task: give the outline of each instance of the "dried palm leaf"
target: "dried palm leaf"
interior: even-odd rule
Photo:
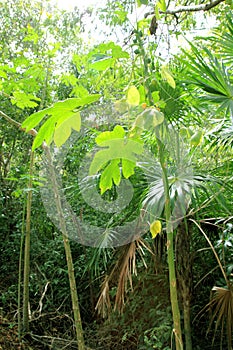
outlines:
[[[211,300],[207,306],[208,306],[212,314],[207,332],[209,332],[214,321],[216,319],[215,327],[215,331],[213,339],[214,344],[215,334],[220,324],[221,326],[221,340],[223,337],[224,325],[226,326],[227,336],[228,350],[232,350],[232,343],[233,321],[233,287],[226,288],[214,286],[212,289],[212,295]]]
[[[109,275],[105,276],[104,282],[102,283],[100,296],[97,303],[96,308],[103,317],[107,317],[111,311],[111,305],[109,293],[109,287],[110,283],[115,283],[115,279],[118,281],[117,286],[114,309],[122,312],[125,304],[125,296],[128,289],[128,283],[132,291],[133,289],[133,285],[132,276],[137,275],[136,262],[137,252],[138,252],[143,262],[145,267],[147,267],[145,261],[143,257],[145,249],[153,254],[149,246],[140,238],[118,249],[117,254],[117,260],[114,265]]]
[[[109,293],[109,277],[111,276],[106,275],[104,280],[101,286],[101,291],[100,296],[97,303],[95,308],[102,317],[105,318],[110,314],[111,310],[111,303]]]

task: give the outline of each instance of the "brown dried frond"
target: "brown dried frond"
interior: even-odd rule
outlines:
[[[152,255],[153,253],[148,245],[140,237],[134,241],[126,245],[121,247],[117,252],[117,260],[114,265],[109,275],[106,275],[101,287],[101,292],[98,301],[96,305],[96,310],[98,310],[98,313],[102,315],[103,318],[108,317],[111,311],[111,303],[109,293],[109,287],[110,283],[114,284],[117,279],[117,288],[114,309],[122,312],[124,307],[125,301],[125,295],[127,291],[128,282],[132,291],[133,289],[132,275],[137,275],[136,262],[136,252],[138,251],[139,255],[142,260],[145,267],[147,267],[146,263],[143,256],[144,254],[144,249],[148,250]]]
[[[137,275],[136,262],[136,252],[138,251],[143,262],[146,268],[147,267],[144,258],[143,259],[144,252],[143,248],[147,249],[147,250],[153,254],[150,249],[142,239],[138,239],[123,247],[123,251],[118,260],[119,274],[118,283],[115,302],[114,310],[118,309],[118,311],[122,312],[124,307],[125,294],[127,290],[128,282],[130,285],[130,289],[133,290],[132,275]]]
[[[104,280],[101,286],[101,292],[97,303],[95,309],[99,311],[97,312],[102,315],[103,318],[105,318],[110,314],[111,310],[111,305],[109,293],[109,283],[111,276],[106,275]]]
[[[129,282],[131,289],[132,290],[133,290],[132,279],[132,274],[137,274],[136,267],[136,241],[135,241],[123,247],[123,250],[121,255],[118,260],[119,272],[118,284],[117,289],[115,303],[114,310],[118,309],[121,313],[122,312],[124,305],[125,292],[127,288],[128,282]]]
[[[233,321],[233,291],[232,287],[228,288],[224,288],[215,286],[211,289],[213,291],[211,300],[208,304],[209,308],[212,313],[209,326],[207,332],[209,332],[212,325],[216,318],[215,330],[215,334],[219,325],[221,324],[222,333],[224,328],[224,323],[226,326],[226,335],[229,349],[233,348],[232,347],[232,343]],[[213,340],[214,344],[215,335],[214,334]]]

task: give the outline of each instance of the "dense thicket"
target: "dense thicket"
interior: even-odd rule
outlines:
[[[0,301],[0,349],[86,349],[178,349],[232,349],[233,299],[232,279],[233,265],[232,176],[233,164],[232,157],[233,85],[232,76],[233,28],[232,1],[197,2],[193,1],[108,1],[103,8],[88,8],[83,14],[76,8],[71,12],[60,10],[49,1],[10,1],[0,3],[0,88]],[[210,20],[215,24],[206,35],[205,27]],[[133,188],[131,197],[129,187],[123,187],[127,179]]]

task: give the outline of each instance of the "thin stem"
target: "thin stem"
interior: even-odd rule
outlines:
[[[23,253],[23,249],[25,234],[25,220],[26,204],[26,200],[24,199],[23,213],[22,218],[21,239],[20,243],[20,247],[19,266],[18,287],[18,334],[19,342],[21,339],[21,333],[22,329],[21,318],[21,291],[22,275],[22,271]]]
[[[177,290],[176,277],[175,265],[174,248],[174,240],[173,229],[171,219],[171,206],[169,186],[168,176],[167,169],[167,163],[165,157],[165,147],[160,138],[158,128],[156,128],[156,137],[159,153],[159,161],[161,166],[162,172],[162,178],[164,190],[165,204],[166,234],[167,232],[167,254],[169,273],[170,297],[172,309],[173,321],[174,327],[173,331],[175,335],[176,349],[179,350],[183,350],[183,345],[181,327],[180,316],[180,312],[178,302]],[[150,86],[148,82],[149,73],[147,56],[144,48],[143,43],[139,35],[137,35],[140,51],[143,58],[144,74],[144,82],[146,89],[148,99],[150,105],[154,105],[153,97],[150,90]]]
[[[26,219],[25,240],[24,259],[24,274],[23,297],[23,331],[28,333],[29,329],[29,287],[30,265],[30,247],[31,225],[31,217],[32,195],[32,185],[33,187],[32,179],[34,163],[34,152],[31,152],[30,161],[29,179],[28,184],[27,203],[26,210],[27,214]]]
[[[51,174],[52,185],[53,187],[54,197],[60,224],[66,256],[70,286],[72,305],[74,316],[77,340],[79,350],[85,350],[84,338],[83,333],[81,317],[79,306],[76,283],[74,273],[74,268],[72,259],[72,255],[67,231],[65,218],[62,209],[61,200],[59,192],[57,180],[49,147],[45,144],[44,142],[42,146],[46,153],[49,166],[49,170]],[[25,259],[24,263],[25,267],[24,272],[24,296],[23,319],[23,324],[25,324],[25,330],[29,329],[28,328],[28,307],[29,295],[27,287],[29,286],[29,273],[30,251],[30,237],[26,234],[30,232],[30,217],[31,213],[30,210],[31,198],[31,194],[27,202],[27,219],[26,228],[25,251]],[[1,111],[0,110],[0,115],[10,123],[18,128],[23,131],[25,131],[20,124]],[[37,131],[33,129],[28,131],[28,134],[35,136],[37,135]],[[32,173],[31,162],[30,165],[30,177],[29,181],[32,181]],[[31,182],[30,182],[29,188],[33,187]],[[33,160],[32,156],[33,152],[31,154],[31,160]],[[29,195],[31,191],[29,191],[28,194]]]
[[[69,241],[65,218],[63,213],[60,194],[55,171],[51,154],[48,147],[45,149],[48,162],[49,172],[50,178],[52,183],[52,187],[54,194],[54,199],[59,219],[60,229],[62,233],[63,240],[66,256],[70,286],[72,305],[74,316],[78,346],[78,350],[85,350],[83,331],[80,311],[76,283],[74,272],[73,260]]]

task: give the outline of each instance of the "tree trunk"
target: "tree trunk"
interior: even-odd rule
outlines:
[[[26,226],[25,235],[24,261],[24,273],[23,296],[23,332],[28,332],[29,330],[29,288],[30,266],[30,247],[31,215],[32,193],[32,180],[34,161],[34,154],[35,153],[31,152],[30,163],[29,179],[28,183],[27,206]]]
[[[185,349],[188,350],[192,350],[192,346],[191,327],[191,313],[189,296],[188,294],[187,298],[184,298],[183,303],[184,322],[185,343]]]
[[[174,238],[173,229],[171,221],[171,206],[168,177],[167,170],[166,150],[164,145],[160,137],[158,128],[156,128],[155,134],[158,147],[159,155],[159,160],[162,171],[162,177],[164,190],[165,204],[166,234],[167,232],[167,247],[168,263],[169,273],[170,295],[171,304],[172,308],[173,324],[174,328],[173,330],[175,337],[176,346],[176,350],[183,350],[183,344],[181,328],[180,317],[180,312],[178,302],[177,291],[176,276],[174,256]],[[148,95],[149,104],[152,106],[154,105],[154,101],[150,90],[150,86],[148,83],[149,70],[148,69],[148,61],[146,53],[140,35],[138,35],[137,38],[142,57],[143,57],[144,73],[145,80],[144,84]]]
[[[185,339],[185,350],[192,350],[191,324],[190,317],[191,319],[191,312],[190,308],[192,292],[192,261],[190,251],[190,247],[191,233],[188,228],[187,222],[182,221],[177,229],[176,240],[176,265],[178,285],[178,289],[180,293],[181,298],[181,302],[183,306],[184,327]]]
[[[66,222],[62,208],[61,202],[61,198],[59,192],[56,174],[54,167],[53,162],[50,151],[48,147],[45,148],[48,164],[48,172],[52,184],[52,188],[54,195],[54,199],[59,220],[59,223],[62,234],[64,245],[67,263],[69,281],[70,285],[71,298],[72,302],[72,308],[74,316],[74,320],[75,324],[77,341],[79,350],[85,350],[85,346],[83,332],[79,303],[78,297],[75,277],[74,273],[74,269],[70,245],[69,238],[66,225]]]
[[[173,232],[167,232],[167,248],[168,260],[169,274],[170,296],[172,310],[174,329],[173,329],[175,337],[176,346],[176,350],[183,350],[183,345],[181,328],[180,317],[180,313],[178,301],[177,290],[176,275],[175,268],[174,255]]]
[[[168,177],[167,170],[167,163],[165,159],[165,147],[161,141],[159,136],[158,131],[156,137],[159,150],[159,159],[162,170],[162,175],[164,191],[165,203],[166,232],[167,234],[167,252],[168,260],[169,276],[170,296],[172,311],[174,329],[173,330],[175,336],[176,350],[183,350],[183,344],[181,328],[180,315],[177,292],[176,273],[175,267],[174,250],[174,234],[172,225],[171,220],[171,205],[169,187]]]

